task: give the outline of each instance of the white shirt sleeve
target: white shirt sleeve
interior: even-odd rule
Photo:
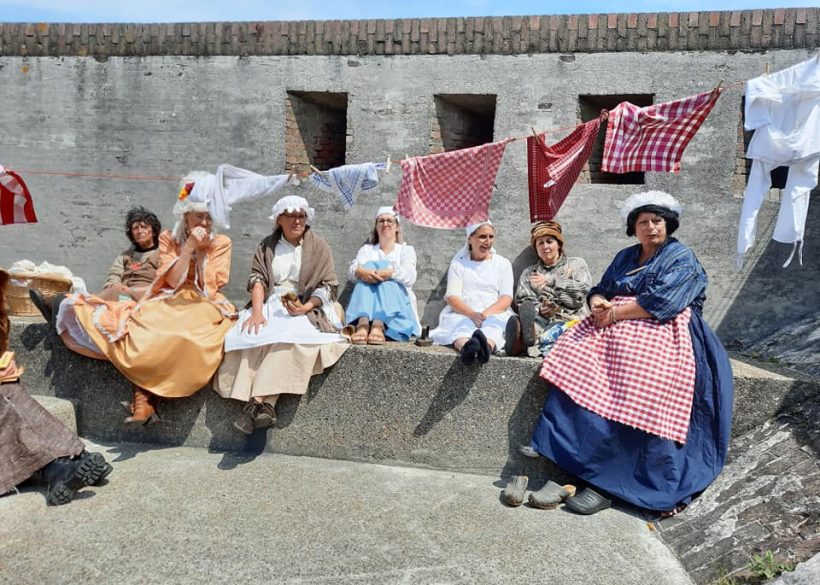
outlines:
[[[349,281],[354,281],[357,279],[356,274],[356,270],[370,260],[370,250],[372,246],[369,244],[364,244],[359,250],[355,258],[351,262],[348,268],[347,276]]]
[[[463,275],[464,267],[462,263],[457,260],[452,261],[448,270],[447,281],[447,286],[444,298],[446,299],[451,296],[455,296],[463,298],[463,290],[464,286],[463,281]]]
[[[400,252],[399,262],[391,262],[393,270],[392,280],[396,281],[403,285],[406,289],[411,289],[415,282],[417,277],[416,263],[417,259],[415,251],[413,247],[409,245],[402,245]]]

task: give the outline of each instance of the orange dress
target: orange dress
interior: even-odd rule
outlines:
[[[224,338],[232,325],[237,310],[218,290],[228,282],[230,270],[231,240],[223,235],[217,235],[209,252],[192,260],[184,279],[177,283],[169,282],[165,276],[179,258],[181,247],[168,230],[159,236],[160,268],[148,294],[140,301],[105,302],[97,297],[80,295],[72,296],[63,303],[57,321],[58,331],[67,347],[89,357],[109,360],[132,383],[162,397],[189,397],[208,383],[222,360]]]

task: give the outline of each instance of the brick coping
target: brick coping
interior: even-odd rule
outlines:
[[[285,55],[385,56],[400,55],[529,54],[539,53],[653,51],[718,51],[816,48],[820,43],[818,35],[819,8],[784,8],[736,11],[596,14],[548,16],[461,17],[381,20],[291,21],[130,24],[0,23],[0,56],[88,56],[98,58],[140,56],[252,56]]]

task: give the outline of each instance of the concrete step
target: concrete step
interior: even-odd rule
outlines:
[[[284,396],[277,407],[279,420],[275,428],[267,433],[265,449],[272,452],[390,464],[420,466],[466,472],[508,475],[523,472],[538,478],[557,473],[548,466],[523,460],[516,454],[516,446],[528,441],[546,396],[546,384],[537,376],[538,360],[527,358],[493,358],[481,368],[463,368],[453,350],[437,347],[422,349],[409,344],[388,344],[380,347],[352,346],[331,370],[314,378],[305,397]],[[232,423],[241,410],[241,403],[224,400],[207,388],[188,398],[161,402],[162,424],[127,430],[120,423],[127,413],[120,403],[131,398],[130,384],[107,362],[88,359],[68,351],[42,320],[12,319],[12,346],[27,369],[24,382],[30,392],[74,399],[78,406],[78,424],[82,435],[98,440],[146,442],[225,449],[242,449],[248,440],[233,429]],[[734,359],[736,391],[734,434],[738,436],[815,392],[820,392],[819,385],[797,374],[753,361]]]
[[[514,509],[501,505],[494,477],[269,454],[223,455],[186,447],[163,448],[139,444],[88,445],[107,454],[115,466],[108,485],[84,489],[70,505],[47,509],[42,494],[29,486],[19,495],[0,498],[2,575],[11,583],[181,584],[257,583],[320,584],[529,584],[642,585],[648,583],[692,585],[676,558],[641,517],[614,508],[590,517],[577,516],[563,509],[543,511],[524,506]]]
[[[75,433],[78,433],[74,401],[49,396],[33,395],[31,396],[51,414],[54,416],[67,427]]]

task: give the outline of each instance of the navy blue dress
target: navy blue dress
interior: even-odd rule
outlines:
[[[674,238],[669,238],[662,248],[638,271],[639,244],[620,251],[589,295],[598,294],[610,299],[616,296],[634,296],[640,306],[661,321],[670,320],[687,307],[691,308],[690,332],[696,367],[696,374],[691,418],[686,443],[680,444],[604,418],[578,405],[558,388],[551,387],[532,440],[532,447],[562,468],[604,491],[642,508],[664,511],[689,502],[715,479],[725,463],[730,439],[733,396],[733,378],[728,355],[719,340],[701,317],[708,277],[693,252]]]

